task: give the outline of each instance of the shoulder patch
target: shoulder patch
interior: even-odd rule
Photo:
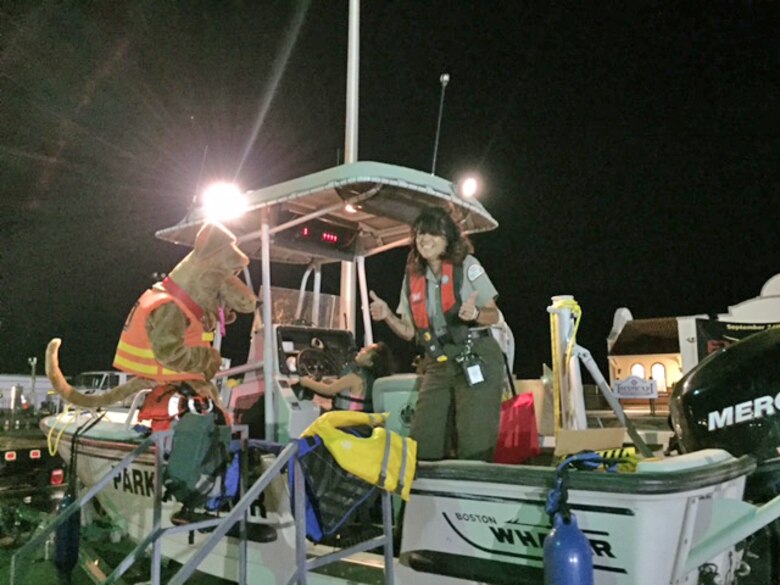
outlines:
[[[485,272],[482,266],[478,264],[472,264],[467,271],[467,276],[469,281],[473,281],[485,273]]]

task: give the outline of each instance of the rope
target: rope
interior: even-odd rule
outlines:
[[[549,515],[551,523],[555,514],[561,513],[565,522],[569,522],[571,515],[568,500],[569,471],[571,467],[587,470],[595,470],[604,465],[606,472],[615,472],[617,468],[617,463],[623,461],[622,459],[609,460],[594,452],[586,451],[565,458],[556,468],[555,477],[555,485],[548,495],[545,508],[545,512]]]
[[[71,440],[71,445],[70,460],[67,472],[68,474],[68,493],[75,498],[76,494],[76,472],[77,450],[77,443],[81,434],[89,431],[101,421],[108,412],[104,411],[94,418],[89,419],[82,423],[73,434]]]
[[[52,442],[52,437],[57,427],[57,422],[73,412],[73,411],[68,410],[68,405],[66,405],[65,410],[56,416],[54,422],[47,435],[47,445],[50,456],[56,456],[62,436],[67,428],[71,425],[74,424],[81,414],[81,408],[78,408],[75,412],[75,416],[72,415],[70,422],[66,422],[62,427],[53,443]]]

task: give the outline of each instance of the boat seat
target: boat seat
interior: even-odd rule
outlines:
[[[413,412],[416,404],[420,381],[420,375],[409,373],[405,373],[379,378],[374,382],[372,392],[372,400],[374,412],[388,412],[389,416],[386,425],[387,429],[398,433],[404,436],[408,436]]]

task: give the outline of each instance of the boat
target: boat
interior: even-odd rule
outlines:
[[[456,184],[430,173],[379,162],[357,161],[353,149],[345,164],[247,193],[248,206],[241,216],[224,222],[237,236],[242,250],[261,264],[260,308],[255,315],[247,362],[219,373],[221,379],[244,377],[236,387],[222,386],[223,398],[242,433],[259,435],[283,447],[281,453],[262,452],[255,463],[260,478],[244,494],[249,499],[265,488],[264,514],[249,506],[223,521],[271,525],[277,537],[269,543],[227,533],[232,526],[174,526],[171,519],[179,504],[161,499],[162,432],[150,436],[136,418],[143,391],[127,407],[106,409],[101,414],[71,410],[42,420],[41,426],[66,461],[75,453],[76,471],[90,498],[93,494],[138,545],[136,557],[153,545],[156,562],[163,556],[185,564],[171,583],[183,583],[195,569],[233,581],[258,585],[293,583],[336,584],[375,582],[442,585],[544,583],[544,540],[552,527],[546,499],[562,478],[561,470],[546,463],[512,465],[456,461],[420,462],[408,505],[390,507],[383,497],[383,537],[344,550],[356,554],[342,557],[334,544],[306,544],[301,533],[302,512],[290,503],[290,488],[281,468],[295,439],[320,416],[320,406],[291,383],[291,375],[316,371],[324,377],[334,376],[356,342],[357,306],[361,308],[365,345],[373,342],[365,264],[371,258],[409,243],[410,225],[422,208],[432,205],[449,207],[465,234],[488,232],[499,224],[477,200],[462,196]],[[568,503],[592,548],[595,585],[650,585],[704,582],[736,583],[746,566],[744,540],[780,517],[780,497],[776,493],[761,503],[744,500],[746,480],[757,470],[757,460],[748,453],[736,456],[721,448],[702,448],[673,457],[641,460],[632,474],[573,470],[567,474]],[[555,296],[546,310],[553,314],[554,384],[562,406],[561,419],[568,430],[585,431],[581,391],[577,388],[580,361],[597,377],[590,353],[576,345],[576,303],[571,297]],[[409,409],[414,407],[418,378],[412,373],[380,378],[374,385],[374,404],[389,413],[387,428],[401,434],[408,432]],[[157,231],[157,238],[189,246],[207,218],[202,208],[194,208],[180,223]],[[305,266],[300,289],[276,289],[271,280],[272,262]],[[323,264],[340,265],[340,296],[323,293]],[[616,404],[616,412],[641,451],[649,448]],[[401,529],[399,551],[387,533],[389,515]],[[251,417],[261,403],[266,414],[260,425]],[[317,561],[339,563],[327,569]]]
[[[259,290],[263,311],[256,315],[247,363],[222,372],[221,377],[243,376],[243,381],[224,394],[238,425],[245,422],[260,400],[269,414],[259,432],[283,445],[298,435],[320,416],[319,405],[290,384],[290,377],[317,368],[327,379],[346,358],[356,341],[337,297],[321,292],[321,266],[327,262],[356,262],[367,344],[372,339],[366,301],[365,259],[408,242],[410,223],[424,205],[447,205],[458,211],[464,230],[472,233],[497,228],[497,223],[478,201],[461,198],[454,184],[424,172],[375,162],[354,162],[249,193],[249,206],[244,215],[230,224],[248,255],[261,260],[263,275],[268,278],[272,261],[307,265],[300,289],[275,289],[267,279]],[[735,545],[780,516],[780,497],[759,505],[743,501],[746,480],[756,471],[757,461],[746,451],[735,457],[720,447],[695,449],[683,455],[639,462],[636,473],[570,473],[569,501],[594,551],[595,584],[650,585],[693,579],[705,569],[716,572],[725,583],[735,583],[743,552]],[[534,583],[543,582],[543,541],[551,526],[544,503],[556,480],[556,467],[445,461],[419,464],[409,503],[397,519],[403,527],[398,556],[393,559],[396,582],[409,583]],[[281,475],[270,482],[266,517],[252,517],[249,521],[274,525],[279,536],[272,542],[248,542],[247,583],[287,583],[296,562],[296,533],[287,484]],[[78,438],[77,473],[88,489],[147,438],[137,427],[138,396],[130,408],[108,409],[101,421]],[[97,495],[104,509],[114,511],[131,538],[143,542],[154,526],[155,454],[153,450],[137,458]],[[403,409],[414,402],[417,380],[415,374],[399,374],[376,381],[373,402],[390,412],[388,428],[405,433]],[[239,538],[226,537],[202,559],[199,570],[239,581]],[[74,430],[96,415],[72,410],[43,420],[44,431],[59,436],[58,450],[67,461],[73,448]],[[209,536],[192,530],[163,538],[162,555],[182,561],[193,557]],[[190,245],[205,217],[195,214],[175,226],[158,231],[159,238]],[[370,573],[384,571],[384,555],[362,552],[354,561]],[[176,502],[162,502],[162,527],[169,526]],[[311,573],[309,583],[347,582],[330,575]],[[311,544],[308,553],[312,558],[333,550],[329,548]],[[274,455],[264,455],[262,466],[272,466]],[[570,332],[561,339],[564,347],[571,341]],[[571,329],[573,321],[570,315],[562,320]],[[305,287],[313,279],[313,291]]]

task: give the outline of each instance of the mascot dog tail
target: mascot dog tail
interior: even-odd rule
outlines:
[[[143,389],[152,388],[157,384],[153,381],[141,378],[134,378],[127,382],[99,395],[85,395],[79,392],[67,382],[59,367],[58,351],[61,344],[61,339],[55,338],[50,341],[47,347],[45,365],[46,374],[56,392],[61,395],[63,399],[75,405],[86,408],[95,408],[113,404]]]

